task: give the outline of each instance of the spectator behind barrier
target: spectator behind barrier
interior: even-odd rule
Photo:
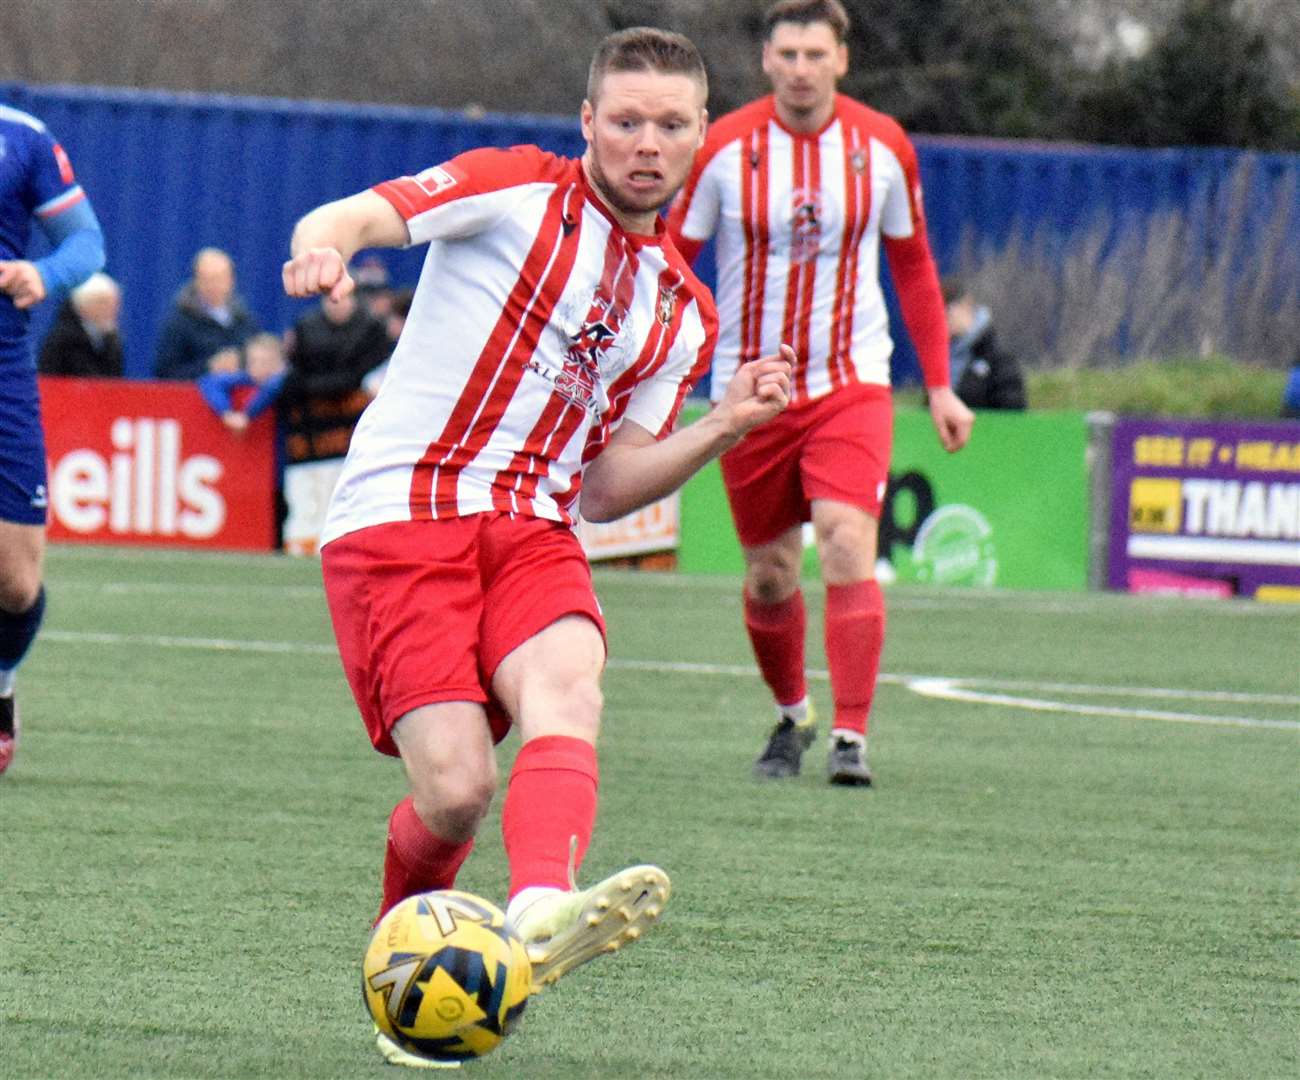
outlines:
[[[254,335],[246,342],[242,367],[235,350],[224,350],[211,358],[208,372],[199,378],[198,387],[205,400],[232,433],[242,435],[251,423],[275,401],[279,394],[287,372],[283,344],[275,334],[264,332]],[[253,391],[241,405],[235,405],[235,394],[241,387]]]
[[[96,272],[70,293],[42,345],[37,368],[41,374],[88,377],[120,377],[123,372],[123,352],[119,329],[121,290],[116,281],[103,272]]]
[[[173,311],[161,331],[154,372],[159,379],[197,379],[209,370],[209,359],[224,349],[240,349],[258,329],[258,322],[235,291],[235,272],[233,262],[225,252],[215,248],[204,248],[196,254],[193,264],[193,278],[179,291]]]
[[[371,256],[360,261],[352,272],[356,287],[356,293],[363,307],[375,318],[384,321],[391,312],[394,292],[390,285],[388,271],[383,261],[376,256]]]
[[[337,300],[324,297],[319,308],[299,320],[292,331],[289,358],[290,371],[282,391],[283,410],[286,418],[289,462],[342,458],[346,454],[353,429],[370,398],[362,391],[363,378],[386,357],[391,348],[383,323],[371,316],[353,294]]]
[[[991,310],[986,306],[978,304],[968,282],[960,276],[947,276],[941,283],[950,341],[951,384],[958,396],[969,408],[1023,410],[1027,404],[1024,377],[1017,359],[998,347],[995,341]]]
[[[391,352],[395,348],[403,330],[411,307],[414,293],[410,288],[396,290],[392,293],[389,313],[385,320],[385,327],[389,345],[389,357],[364,376],[362,389],[372,398],[377,395],[387,372]]]

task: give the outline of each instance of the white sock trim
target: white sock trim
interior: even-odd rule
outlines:
[[[839,740],[843,740],[857,744],[865,749],[867,741],[864,734],[852,730],[846,729],[835,728],[830,731],[829,740],[832,746]]]
[[[808,720],[809,704],[809,699],[806,694],[800,701],[787,705],[777,705],[776,709],[778,720],[789,717],[796,725],[805,724]]]
[[[519,891],[509,902],[505,913],[508,921],[513,924],[517,924],[517,918],[536,901],[546,896],[564,892],[564,890],[549,886],[529,886]]]

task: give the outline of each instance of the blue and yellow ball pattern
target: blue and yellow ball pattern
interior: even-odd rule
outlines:
[[[411,1054],[442,1060],[467,1060],[489,1053],[516,1027],[527,1005],[531,984],[531,967],[525,947],[498,907],[470,893],[446,890],[409,896],[386,913],[372,932],[363,963],[362,988],[368,1010],[379,1029]]]

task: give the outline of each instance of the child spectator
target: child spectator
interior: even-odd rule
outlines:
[[[232,349],[221,350],[210,359],[208,372],[199,378],[198,387],[205,400],[232,433],[240,436],[255,419],[273,403],[280,392],[286,373],[283,345],[276,335],[264,332],[252,336],[245,345],[243,366],[239,365],[239,353]],[[235,393],[243,387],[253,392],[245,396],[242,405],[235,405]]]

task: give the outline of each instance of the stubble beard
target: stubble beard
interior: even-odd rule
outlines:
[[[602,197],[611,207],[620,213],[629,215],[656,214],[670,203],[675,192],[671,192],[663,199],[634,202],[622,196],[610,180],[600,163],[598,151],[593,143],[587,157],[591,179]]]

